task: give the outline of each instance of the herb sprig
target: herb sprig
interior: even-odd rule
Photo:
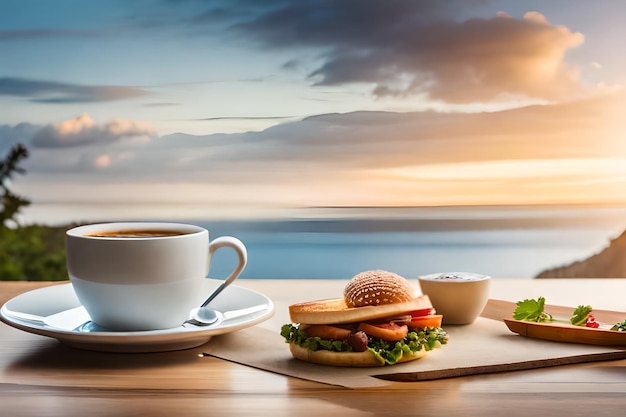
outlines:
[[[626,331],[626,320],[623,321],[619,323],[617,323],[612,326],[610,330],[616,331],[620,331],[622,332]]]
[[[526,299],[516,303],[516,308],[513,313],[513,318],[518,320],[541,323],[542,322],[558,322],[569,323],[576,326],[594,327],[595,328],[599,327],[599,323],[595,321],[595,319],[591,313],[593,308],[588,305],[579,305],[573,312],[569,320],[557,319],[545,311],[545,298],[541,296],[536,299]],[[626,331],[626,320],[622,327]],[[617,323],[614,327],[619,326]]]
[[[517,306],[513,313],[513,318],[517,320],[536,322],[547,322],[554,321],[554,318],[549,314],[544,311],[545,305],[545,298],[540,296],[537,300],[533,299],[527,299],[517,302],[516,306]]]
[[[592,307],[588,305],[587,306],[583,305],[579,305],[574,311],[572,316],[570,318],[570,323],[574,325],[581,326],[585,326],[590,316],[592,311]]]

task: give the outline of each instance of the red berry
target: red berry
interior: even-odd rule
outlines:
[[[586,327],[595,328],[599,328],[600,324],[595,320],[594,316],[590,315],[589,315],[586,322]]]

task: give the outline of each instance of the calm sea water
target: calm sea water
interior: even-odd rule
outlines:
[[[619,236],[626,227],[626,209],[606,208],[558,210],[554,209],[522,209],[505,213],[499,210],[487,209],[428,211],[383,216],[373,213],[368,216],[309,220],[296,219],[259,222],[195,222],[210,229],[213,237],[221,235],[233,235],[244,241],[249,251],[249,263],[242,275],[247,278],[349,278],[361,271],[371,269],[384,269],[396,272],[408,278],[429,273],[448,271],[470,271],[498,277],[519,278],[532,278],[543,270],[586,258],[608,246],[610,239]],[[235,263],[235,257],[225,249],[214,256],[210,276],[224,277]]]
[[[387,208],[326,208],[298,209],[270,219],[225,220],[200,215],[193,208],[175,207],[165,214],[147,216],[148,210],[126,206],[119,214],[111,207],[103,217],[101,205],[91,214],[86,206],[77,207],[56,207],[58,212],[85,221],[148,220],[182,221],[200,225],[209,229],[212,238],[224,235],[232,235],[242,240],[248,248],[249,258],[242,278],[316,278],[347,279],[361,271],[371,269],[386,269],[410,278],[423,274],[448,271],[466,271],[486,274],[494,277],[531,278],[543,270],[586,258],[608,246],[610,239],[617,237],[626,229],[626,207],[608,207],[570,206]],[[234,253],[225,248],[213,255],[210,277],[225,278],[236,262]],[[41,219],[44,213],[55,213],[55,208],[49,206],[30,209],[30,219]],[[71,220],[58,218],[56,222]]]

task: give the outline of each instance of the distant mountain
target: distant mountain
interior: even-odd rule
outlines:
[[[600,252],[591,256],[585,260],[577,261],[568,265],[542,271],[536,278],[626,278],[626,230],[618,237],[611,240],[609,246],[604,249]]]

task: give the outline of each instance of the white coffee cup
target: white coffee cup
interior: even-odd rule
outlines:
[[[443,315],[443,324],[471,324],[476,320],[484,308],[488,300],[490,287],[491,277],[485,275],[467,272],[446,272],[427,275],[418,277],[422,293],[428,295],[437,313]]]
[[[229,247],[238,253],[238,264],[225,281],[229,284],[239,276],[247,263],[247,252],[243,243],[234,237],[226,236],[210,241],[208,231],[202,227],[186,224],[154,222],[116,222],[81,226],[66,231],[66,255],[69,278],[79,300],[86,309],[94,323],[104,328],[117,331],[139,331],[165,329],[179,326],[189,318],[190,311],[201,304],[208,296],[200,291],[203,281],[208,275],[212,255],[218,248]]]

